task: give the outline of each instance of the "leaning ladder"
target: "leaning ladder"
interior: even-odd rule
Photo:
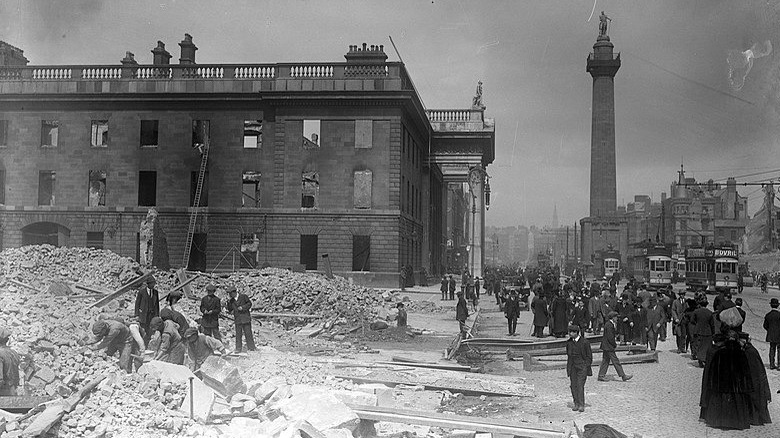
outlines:
[[[183,259],[182,264],[182,268],[186,269],[188,266],[197,218],[202,191],[207,165],[208,157],[210,146],[208,136],[205,136],[201,162],[196,189],[193,205],[193,209],[190,218]]]

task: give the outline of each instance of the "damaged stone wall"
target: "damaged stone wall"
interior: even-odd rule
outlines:
[[[150,208],[145,219],[141,222],[140,231],[140,264],[148,268],[153,266],[159,269],[166,270],[170,269],[170,265],[167,242],[167,236],[161,225],[156,209]]]

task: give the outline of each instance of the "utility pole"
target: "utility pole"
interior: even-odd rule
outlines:
[[[765,208],[767,212],[768,241],[770,246],[770,249],[773,250],[777,248],[776,235],[776,231],[774,227],[774,199],[775,195],[772,181],[765,186]]]
[[[575,262],[578,262],[578,252],[577,245],[578,241],[577,234],[577,223],[575,220],[574,225],[574,256]]]

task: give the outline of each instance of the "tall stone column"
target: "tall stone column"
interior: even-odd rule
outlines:
[[[471,180],[469,184],[469,216],[470,226],[468,231],[470,248],[469,261],[469,268],[473,276],[483,277],[484,257],[484,250],[483,252],[485,238],[484,233],[485,200],[484,193],[484,175],[474,179],[470,174]]]
[[[590,184],[590,217],[599,217],[614,216],[617,210],[616,189],[615,136],[614,78],[621,64],[619,53],[616,57],[613,52],[614,47],[608,36],[603,34],[598,36],[597,40],[593,47],[593,52],[587,59],[587,70],[593,78],[592,105],[591,169]]]

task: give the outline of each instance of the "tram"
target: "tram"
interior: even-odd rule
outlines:
[[[597,250],[595,259],[597,267],[599,266],[601,276],[610,279],[616,273],[621,271],[621,255],[619,251],[613,249],[610,244],[607,249],[598,251]]]
[[[684,281],[686,277],[686,261],[684,256],[678,256],[674,262],[676,265],[676,269],[678,273],[678,279]]]
[[[737,249],[731,246],[722,246],[716,247],[712,246],[705,248],[687,248],[685,252],[686,266],[686,285],[693,290],[701,290],[713,293],[732,290],[737,288],[738,267],[739,262]]]
[[[644,247],[645,253],[643,275],[646,286],[650,290],[666,289],[672,282],[672,273],[676,267],[673,264],[671,249],[665,245],[660,244]]]

